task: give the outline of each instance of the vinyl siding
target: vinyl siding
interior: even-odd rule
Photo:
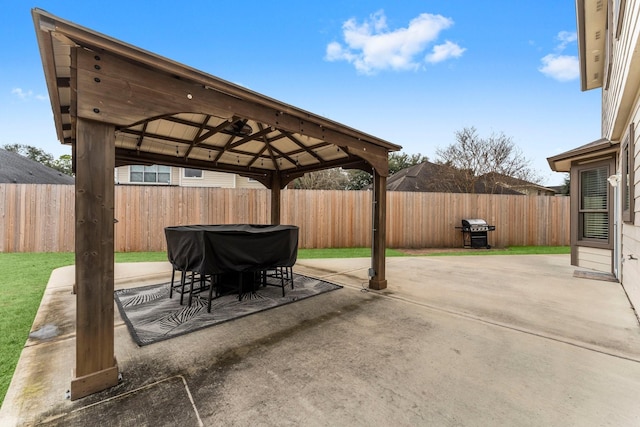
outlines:
[[[233,174],[210,171],[203,171],[201,178],[192,178],[184,177],[184,173],[183,169],[178,169],[180,178],[179,185],[185,187],[210,187],[231,188],[235,188],[235,175]]]
[[[179,181],[180,175],[182,172],[180,168],[172,167],[171,168],[170,186],[171,185],[179,185]]]
[[[602,249],[580,246],[577,248],[578,254],[578,259],[577,266],[603,272],[611,273],[612,267],[611,263],[612,255],[612,251],[608,249]]]
[[[635,213],[634,218],[634,224],[622,222],[621,273],[621,281],[630,299],[636,310],[640,310],[640,166],[640,101],[636,100],[634,107],[634,115],[633,119],[636,128],[634,150],[634,209]]]
[[[635,307],[636,311],[640,311],[640,227],[626,224],[623,224],[622,251],[621,276],[621,281],[630,300]],[[636,223],[637,225],[638,210],[636,207]]]
[[[129,168],[128,166],[124,166],[122,167],[117,167],[115,170],[115,182],[116,184],[120,184],[129,183]]]
[[[248,179],[250,178],[240,176],[236,176],[236,188],[250,188],[261,189],[265,188],[260,182],[253,180]]]
[[[170,184],[175,186],[190,187],[208,187],[231,188],[250,188],[263,189],[265,188],[259,181],[251,181],[247,178],[232,174],[212,171],[203,171],[202,178],[194,178],[184,177],[184,173],[182,168],[172,167],[171,172]],[[115,182],[118,184],[130,184],[130,174],[128,165],[116,168],[115,175]]]
[[[640,50],[638,50],[640,38],[640,0],[626,0],[623,20],[618,38],[612,41],[612,63],[609,84],[605,81],[602,94],[602,136],[614,142],[624,141],[629,131],[629,127],[632,122],[635,128],[634,154],[635,184],[634,192],[635,206],[635,216],[633,225],[621,221],[622,212],[617,220],[621,227],[620,257],[622,261],[620,265],[619,278],[636,310],[640,309],[640,261],[633,258],[640,258],[640,172],[639,168],[640,160],[640,96]],[[590,268],[605,267],[601,255],[580,247],[579,257],[581,264],[590,265]],[[621,157],[617,158],[617,170],[620,171]]]
[[[621,141],[625,132],[633,107],[637,102],[637,94],[640,83],[640,52],[637,52],[640,30],[639,18],[640,14],[640,0],[627,0],[624,15],[621,32],[618,39],[614,39],[612,45],[612,66],[607,90],[603,90],[602,105],[602,135],[612,141]]]

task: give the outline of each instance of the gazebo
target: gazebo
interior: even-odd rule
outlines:
[[[73,400],[118,384],[118,367],[114,352],[114,167],[125,165],[165,165],[234,173],[256,179],[271,190],[271,223],[280,224],[280,193],[288,183],[308,172],[338,167],[364,170],[374,175],[372,259],[369,288],[386,289],[385,264],[386,181],[388,174],[388,152],[400,150],[399,146],[255,92],[64,20],[38,9],[33,9],[32,14],[59,141],[71,146],[76,180],[75,189],[76,341],[76,360],[70,389]]]

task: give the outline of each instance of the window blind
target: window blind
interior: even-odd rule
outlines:
[[[580,211],[582,228],[581,233],[583,238],[589,239],[608,240],[609,236],[608,193],[607,183],[608,167],[605,166],[581,171],[580,176]]]

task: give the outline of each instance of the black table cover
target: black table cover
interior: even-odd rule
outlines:
[[[165,232],[167,243],[168,259],[176,269],[204,274],[220,274],[224,273],[257,271],[280,266],[293,266],[297,260],[298,238],[299,227],[291,225],[273,225],[232,224],[228,225],[194,225],[166,227]]]

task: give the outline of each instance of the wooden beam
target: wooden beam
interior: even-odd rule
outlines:
[[[267,177],[274,173],[281,173],[281,186],[287,185],[284,181],[289,176],[298,177],[310,172],[338,167],[346,169],[357,169],[369,172],[372,170],[370,164],[359,158],[355,157],[348,157],[325,162],[321,165],[315,164],[280,170],[271,170],[254,167],[238,166],[234,164],[213,161],[194,159],[186,159],[172,155],[155,154],[141,151],[116,148],[116,166],[137,165],[148,165],[159,164],[178,167],[189,168],[234,173],[260,180],[259,177]],[[271,184],[264,184],[268,189]]]
[[[348,147],[348,154],[359,157],[365,160],[376,170],[376,174],[382,176],[387,177],[389,173],[388,164],[388,154],[385,150],[384,154],[378,150],[373,150],[365,148],[357,147]]]
[[[198,131],[195,137],[184,155],[185,158],[188,158],[190,154],[194,147],[198,146],[198,138],[202,136],[203,131],[211,117],[213,116],[209,115],[206,115],[205,118],[201,124],[198,129]],[[149,122],[145,122],[145,128]]]
[[[163,74],[123,60],[105,53],[96,53],[83,50],[77,50],[78,66],[77,71],[78,93],[86,101],[77,105],[77,116],[114,124],[125,127],[148,118],[183,112],[207,114],[226,119],[236,116],[256,121],[268,126],[295,134],[309,136],[342,147],[349,147],[351,154],[365,159],[383,175],[387,175],[387,157],[388,149],[361,138],[352,136],[349,131],[341,132],[326,127],[313,121],[310,113],[303,117],[295,116],[288,112],[275,110],[271,107],[225,93],[204,85]]]
[[[235,141],[228,146],[229,150],[242,145],[246,143],[254,141],[263,136],[265,136],[273,131],[272,127],[267,127],[260,130],[237,141]]]
[[[387,287],[385,258],[386,242],[386,177],[374,172],[373,214],[372,263],[373,274],[370,278],[369,285],[371,289],[381,290]]]
[[[75,241],[76,319],[76,362],[71,385],[71,400],[77,399],[118,384],[118,370],[114,352],[114,184],[113,174],[115,157],[115,128],[111,125],[86,120],[78,118],[74,158],[76,158],[75,209],[76,224]]]
[[[276,225],[280,225],[281,215],[281,185],[280,178],[278,174],[272,174],[272,180],[270,189],[271,191],[271,224]]]
[[[177,167],[199,169],[241,174],[252,177],[269,174],[270,171],[236,165],[232,164],[218,163],[213,160],[186,159],[181,157],[157,154],[140,151],[116,148],[116,166],[135,165],[149,165],[158,164]]]
[[[186,112],[209,114],[222,118],[228,118],[232,116],[227,108],[217,108],[218,103],[201,94],[213,95],[201,87],[137,66],[104,53],[91,52],[84,50],[77,50],[78,65],[77,74],[78,96],[86,101],[77,105],[77,116],[86,118],[126,126],[154,117]]]
[[[127,58],[127,62],[141,69],[150,70],[183,81],[200,86],[206,89],[227,95],[231,98],[249,101],[273,111],[315,122],[322,128],[336,130],[357,140],[361,138],[369,143],[382,147],[389,151],[398,151],[401,147],[357,131],[321,117],[277,101],[215,77],[128,45],[123,44],[117,40],[106,38],[89,30],[82,28],[42,11],[37,11],[38,17],[34,12],[34,21],[38,27],[37,19],[47,22],[48,27],[55,27],[57,37],[66,37],[69,41],[69,45],[82,46],[88,51],[99,53],[104,52],[110,52],[113,57]],[[47,74],[56,75],[49,69]]]
[[[262,157],[263,153],[268,150],[269,146],[269,140],[266,135],[262,135],[257,141],[261,142],[265,145],[257,152],[247,164],[250,168],[251,167],[258,162],[257,161],[259,158],[261,161],[261,168],[263,163],[266,156]],[[264,127],[261,123],[257,123],[259,129],[262,131]]]
[[[294,135],[289,132],[283,131],[283,134],[290,140],[296,144],[299,148],[313,157],[321,163],[324,161],[321,157],[317,155],[313,149],[304,146]]]

